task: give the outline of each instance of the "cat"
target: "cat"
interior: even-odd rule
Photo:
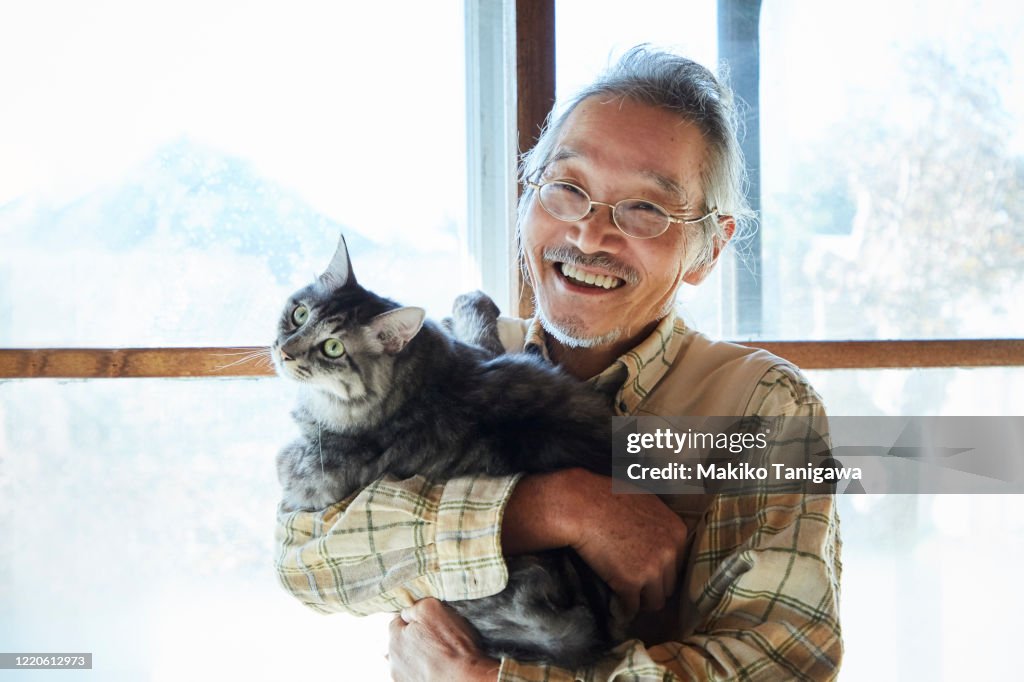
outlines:
[[[281,450],[276,463],[287,508],[317,510],[341,500],[387,474],[402,479],[419,475],[438,482],[472,473],[496,476],[580,467],[610,476],[611,409],[601,395],[539,358],[526,354],[504,355],[497,333],[498,308],[481,292],[458,298],[449,327],[460,339],[453,338],[416,307],[404,307],[357,284],[343,235],[329,266],[317,280],[294,294],[285,306],[271,351],[279,375],[302,384],[299,403],[292,413],[302,436]],[[508,558],[509,580],[503,592],[482,599],[448,602],[478,631],[483,652],[573,668],[593,662],[619,639],[620,628],[610,614],[610,590],[570,549]]]

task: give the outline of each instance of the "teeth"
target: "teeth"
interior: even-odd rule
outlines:
[[[598,275],[583,272],[571,265],[563,263],[561,267],[562,274],[571,279],[607,289],[614,289],[621,285],[621,281],[614,277],[606,275]]]

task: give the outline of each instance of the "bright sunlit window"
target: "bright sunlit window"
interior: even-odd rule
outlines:
[[[688,323],[713,337],[743,339],[740,329],[760,329],[751,337],[767,339],[884,339],[1024,337],[1024,64],[1024,11],[1002,3],[955,0],[936,5],[910,2],[798,3],[764,0],[759,16],[759,105],[746,124],[759,126],[761,165],[747,169],[761,182],[760,250],[741,243],[701,287],[683,287],[678,308]],[[1024,559],[1020,519],[1024,517],[1024,500],[1017,496],[850,496],[840,498],[844,547],[842,620],[846,651],[841,681],[1007,679],[1017,672],[1001,653],[1012,649],[1016,611],[1006,608],[1004,569]],[[719,17],[713,3],[646,3],[642,8],[565,1],[557,3],[558,95],[562,102],[634,43],[652,41],[723,72],[717,42]],[[1024,415],[1020,368],[826,371],[806,372],[833,415]],[[738,271],[751,266],[756,259],[759,312],[756,320],[740,320],[752,310],[739,307]]]
[[[383,7],[322,2],[293,6],[243,2],[105,3],[43,2],[8,5],[0,12],[0,86],[6,94],[0,117],[0,282],[6,295],[0,296],[0,344],[8,346],[253,345],[268,343],[283,297],[306,283],[329,259],[341,231],[346,233],[360,281],[388,296],[426,306],[434,316],[446,313],[451,299],[465,287],[450,267],[459,257],[458,235],[465,221],[465,75],[461,3],[405,4],[400,23]],[[373,28],[388,27],[386,40]]]
[[[344,230],[360,281],[368,287],[441,316],[467,284],[459,280],[460,239],[466,215],[465,69],[462,2],[401,4],[400,19],[392,6],[369,3],[135,2],[84,3],[48,1],[0,6],[0,308],[0,347],[267,345],[285,297],[324,268]],[[339,657],[359,680],[385,677],[386,619],[323,618],[304,608],[279,587],[273,568],[274,515],[279,495],[273,456],[291,436],[292,388],[276,380],[210,380],[19,381],[0,383],[0,521],[5,541],[0,561],[0,638],[4,651],[39,651],[41,647],[94,654],[94,670],[77,677],[108,680],[317,678],[337,669]]]
[[[467,169],[501,164],[467,146],[467,98],[475,98],[466,51],[465,2],[159,2],[46,0],[0,7],[0,348],[268,345],[284,298],[324,268],[343,231],[361,284],[441,318],[457,294],[479,285],[482,265],[505,265],[467,256],[467,220]],[[759,244],[737,244],[701,288],[684,287],[678,307],[686,323],[716,338],[809,340],[1022,337],[1024,329],[1024,8],[995,0],[801,2],[763,0],[760,13],[758,105],[746,118],[760,133],[760,165],[747,169],[760,184]],[[133,680],[321,678],[386,679],[387,617],[318,616],[280,589],[273,567],[274,516],[279,494],[273,456],[291,436],[292,388],[277,379],[0,380],[0,648],[94,652],[94,670],[75,679]],[[842,498],[844,681],[1012,679],[1016,614],[1004,573],[1024,561],[1024,498],[1008,496],[862,496]],[[557,107],[631,46],[647,42],[677,51],[722,73],[719,8],[738,2],[557,1]],[[808,371],[833,415],[1024,415],[1021,368]],[[499,119],[507,101],[473,107]],[[511,168],[489,168],[504,183]]]

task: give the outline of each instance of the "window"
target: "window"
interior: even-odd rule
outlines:
[[[213,3],[49,3],[0,9],[0,238],[0,348],[261,345],[267,343],[282,300],[326,263],[341,230],[347,235],[359,278],[370,287],[443,316],[453,295],[485,281],[494,292],[502,286],[483,266],[505,271],[491,234],[472,243],[501,211],[488,203],[508,191],[511,170],[493,130],[512,125],[489,79],[508,77],[507,47],[487,42],[509,35],[506,3],[402,3],[398,8],[319,2],[292,7],[224,1]],[[761,241],[726,259],[707,283],[681,297],[684,318],[715,337],[801,340],[1020,337],[1024,334],[1020,245],[1024,51],[1012,40],[1024,30],[1024,12],[999,3],[958,0],[936,8],[873,0],[850,7],[765,0],[759,12],[758,105],[748,123],[760,131]],[[289,389],[273,379],[205,378],[68,382],[54,379],[0,381],[0,517],[9,549],[0,554],[0,630],[9,650],[93,651],[105,679],[321,675],[340,660],[367,679],[383,678],[387,617],[321,619],[278,589],[272,567],[272,523],[278,492],[272,457],[291,432]],[[1000,677],[1012,672],[993,652],[1012,646],[998,569],[1024,559],[1021,500],[1010,497],[867,497],[843,500],[845,679]],[[716,65],[723,21],[755,3],[607,2],[558,1],[555,64],[541,57],[539,69],[557,70],[557,96],[562,99],[633,43],[652,42]],[[835,414],[1022,414],[1020,367],[916,369],[906,361],[902,370],[817,370],[807,373]],[[538,28],[519,17],[520,56]],[[518,84],[521,99],[546,97],[537,81]],[[480,134],[467,145],[466,98]],[[494,172],[483,187],[474,185],[466,167]],[[226,367],[242,358],[225,349],[215,362]],[[1019,346],[1010,346],[1003,360],[1020,366]]]
[[[753,12],[759,43],[729,47],[736,54],[755,53],[760,87],[747,95],[747,138],[757,135],[760,164],[750,165],[751,185],[760,188],[759,239],[740,244],[701,287],[684,287],[679,304],[686,322],[715,337],[741,339],[859,340],[1018,338],[1024,335],[1022,252],[1024,141],[1024,54],[1016,39],[1024,29],[1024,12],[995,2],[945,1],[940,10],[915,3],[796,3],[765,1],[716,3],[651,2],[639,7],[563,1],[557,2],[557,95],[561,101],[632,45],[642,41],[663,45],[712,67],[724,58],[716,37],[740,32],[727,24]],[[1014,614],[994,605],[1005,603],[1005,580],[997,567],[1015,564],[1024,554],[1020,523],[1024,502],[1019,496],[841,496],[844,565],[842,611],[847,653],[840,679],[898,680],[1012,676],[1014,670],[993,653],[1010,648]],[[919,369],[909,362],[901,369],[812,370],[806,373],[835,415],[1018,415],[1024,413],[1020,367]],[[732,82],[738,87],[750,66],[729,62]]]
[[[345,231],[360,281],[386,295],[424,305],[438,317],[478,274],[461,268],[466,226],[465,46],[462,3],[403,3],[399,18],[391,5],[324,3],[185,2],[18,3],[0,8],[0,235],[0,347],[249,346],[269,344],[283,300],[327,264],[341,231]],[[276,452],[291,436],[291,388],[275,379],[194,379],[0,382],[0,521],[6,544],[0,556],[0,637],[9,651],[90,651],[102,679],[277,679],[335,669],[340,656],[366,680],[386,677],[386,617],[322,619],[282,591],[273,570],[273,523],[279,491],[273,464]],[[220,365],[241,359],[224,351]]]
[[[383,9],[350,8],[327,2],[288,9],[229,2],[140,4],[125,2],[87,8],[71,2],[4,9],[2,79],[7,98],[0,119],[0,232],[6,245],[0,254],[2,290],[21,294],[0,296],[0,346],[181,346],[267,343],[284,299],[326,264],[342,231],[346,233],[360,280],[385,295],[417,301],[439,317],[466,286],[457,266],[465,225],[465,87],[461,4],[403,8],[404,22],[394,23]],[[387,42],[366,27],[388,25]],[[418,30],[426,21],[438,27],[429,38]],[[423,149],[423,154],[397,154],[404,149]]]
[[[1024,56],[1015,39],[1024,28],[1024,12],[996,2],[950,1],[937,10],[912,3],[887,3],[877,0],[846,7],[821,2],[813,7],[771,1],[763,3],[761,18],[761,179],[763,206],[764,338],[868,339],[1021,337],[1024,333],[1024,280],[1019,269],[1024,250],[1022,175],[1024,152]]]

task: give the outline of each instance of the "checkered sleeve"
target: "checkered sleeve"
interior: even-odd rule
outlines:
[[[751,680],[831,680],[837,676],[843,650],[838,612],[841,566],[839,524],[833,495],[767,493],[716,497],[695,532],[693,568],[686,587],[690,613],[683,616],[695,624],[681,640],[648,647],[636,639],[623,643],[594,667],[576,672],[504,660],[498,677],[502,682],[584,681]],[[821,400],[796,369],[785,365],[769,369],[755,390],[746,413],[770,416],[800,416],[825,420]],[[817,453],[820,442],[807,440],[806,449]],[[778,436],[786,438],[808,438],[800,432]]]
[[[518,477],[492,478],[474,475],[435,485],[420,476],[405,480],[383,478],[347,499],[320,511],[289,511],[279,506],[275,538],[277,543],[276,570],[285,589],[310,608],[323,613],[345,612],[357,615],[399,610],[429,595],[444,601],[477,598],[500,592],[507,580],[507,570],[501,552],[500,529],[503,510]]]

